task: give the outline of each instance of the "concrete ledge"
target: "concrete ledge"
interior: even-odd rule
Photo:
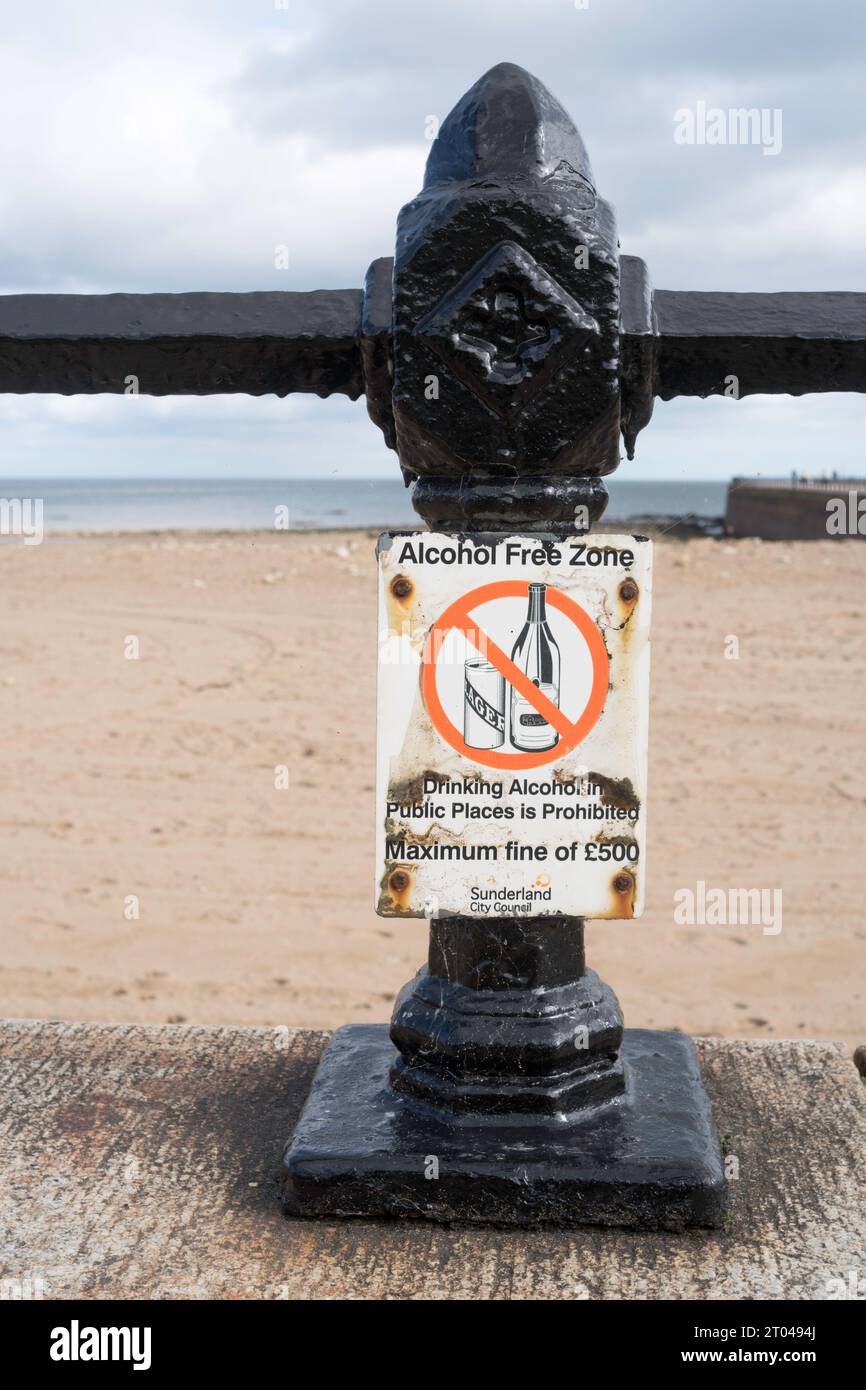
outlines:
[[[727,1152],[738,1157],[740,1178],[732,1184],[732,1216],[724,1232],[652,1235],[596,1229],[522,1232],[408,1223],[289,1221],[280,1214],[275,1176],[284,1142],[289,1137],[328,1034],[290,1030],[11,1022],[0,1025],[3,1118],[0,1130],[0,1245],[3,1279],[41,1281],[46,1296],[63,1298],[716,1299],[832,1298],[852,1274],[865,1277],[862,1169],[866,1130],[862,1083],[846,1051],[834,1043],[698,1040],[701,1065]]]

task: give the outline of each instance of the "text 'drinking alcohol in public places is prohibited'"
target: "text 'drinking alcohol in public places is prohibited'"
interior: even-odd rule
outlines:
[[[438,915],[634,917],[643,909],[651,576],[651,543],[638,536],[567,538],[407,533],[380,537],[376,907],[383,916],[433,917]]]

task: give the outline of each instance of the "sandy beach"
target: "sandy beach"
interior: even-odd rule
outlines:
[[[0,544],[0,703],[4,731],[0,1005],[5,1016],[117,1021],[181,1021],[326,1027],[387,1019],[395,992],[424,959],[426,926],[378,919],[372,908],[376,616],[373,532],[51,537],[42,545]],[[662,539],[656,549],[649,799],[648,910],[639,922],[589,925],[589,961],[617,990],[629,1024],[728,1036],[829,1037],[854,1045],[866,1041],[862,885],[866,775],[862,679],[866,545],[834,540],[795,544]],[[783,930],[767,936],[759,926],[676,925],[673,894],[700,881],[712,886],[783,890]],[[274,767],[289,767],[290,789],[275,789]],[[737,660],[724,655],[730,635],[740,642]],[[335,787],[336,809],[326,808],[326,789]]]

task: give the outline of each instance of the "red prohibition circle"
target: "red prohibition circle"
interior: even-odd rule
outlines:
[[[553,748],[538,752],[505,753],[494,750],[472,748],[465,743],[461,732],[445,712],[440,699],[436,679],[436,650],[441,651],[445,637],[450,630],[465,631],[470,624],[471,609],[497,598],[528,597],[529,581],[499,581],[484,585],[457,599],[445,609],[428,631],[422,659],[422,692],[427,711],[437,732],[449,745],[470,762],[494,768],[519,770],[539,767],[560,759],[578,745],[593,728],[603,709],[609,685],[609,659],[600,631],[590,615],[575,601],[555,588],[547,587],[547,602],[572,621],[584,638],[589,648],[593,667],[592,687],[584,710],[574,723],[561,716],[560,738]],[[497,658],[500,654],[510,667],[511,660],[496,650],[488,654],[507,681],[509,677]]]

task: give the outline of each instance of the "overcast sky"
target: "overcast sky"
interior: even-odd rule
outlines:
[[[622,250],[646,258],[656,287],[712,290],[866,290],[866,114],[866,9],[846,0],[728,0],[722,5],[679,0],[527,0],[155,0],[129,7],[110,0],[0,0],[0,292],[303,289],[360,285],[370,260],[393,252],[395,212],[422,186],[428,117],[443,118],[472,82],[497,61],[517,61],[540,77],[573,115],[587,144],[599,189],[618,209]],[[1,476],[396,476],[396,461],[367,417],[363,401],[229,397],[177,400],[0,396]],[[825,396],[659,403],[625,477],[700,479],[832,469],[861,474],[866,397]],[[782,111],[782,151],[768,157],[759,146],[682,145],[674,141],[675,112],[701,101],[712,107],[756,107]],[[289,246],[289,269],[274,267],[278,245]]]

